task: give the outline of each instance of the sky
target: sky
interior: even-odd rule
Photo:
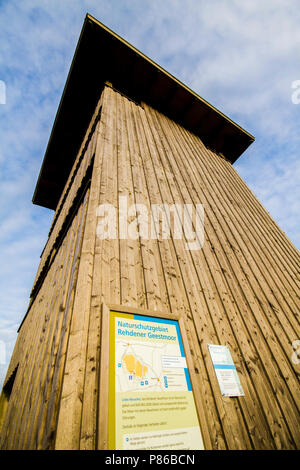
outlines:
[[[32,204],[31,200],[57,109],[85,16],[87,11],[136,47],[253,135],[256,140],[234,165],[235,168],[296,247],[300,249],[300,137],[299,128],[300,106],[300,39],[300,0],[147,0],[0,0],[0,299],[0,387],[3,380],[17,335],[17,330],[28,306],[30,292],[54,212]]]

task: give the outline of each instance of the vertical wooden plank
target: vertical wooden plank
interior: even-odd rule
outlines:
[[[143,268],[145,283],[147,303],[147,308],[151,310],[165,310],[170,311],[170,308],[163,276],[162,269],[159,257],[157,242],[150,239],[148,240],[140,240]],[[132,177],[135,190],[135,203],[141,203],[145,205],[150,214],[150,208],[151,200],[150,200],[143,170],[143,162],[141,157],[144,150],[141,143],[139,141],[134,121],[132,118],[135,105],[127,100],[124,100],[128,137],[129,148],[131,161]]]
[[[77,284],[69,336],[68,345],[62,390],[55,445],[57,449],[78,449],[79,445],[82,404],[86,359],[87,338],[90,310],[91,291],[94,256],[94,250],[96,227],[96,202],[93,196],[93,186],[96,185],[92,183],[91,190],[91,196],[89,200],[87,215],[81,252]]]
[[[55,364],[55,368],[53,372],[53,377],[49,394],[49,403],[47,409],[47,415],[44,424],[45,428],[42,435],[39,440],[41,448],[46,449],[54,449],[60,398],[62,386],[65,362],[67,351],[68,338],[77,283],[80,257],[82,243],[89,197],[89,192],[87,192],[81,213],[81,218],[77,234],[72,267],[70,267],[71,271],[69,284],[66,301],[63,320],[57,353],[57,359]]]
[[[44,366],[46,370],[46,375],[43,384],[40,388],[40,393],[43,397],[43,401],[36,419],[36,423],[32,440],[31,447],[35,447],[39,449],[43,448],[44,435],[47,434],[47,416],[50,411],[52,403],[56,399],[57,395],[54,390],[53,386],[53,382],[55,375],[55,371],[57,367],[62,367],[62,364],[59,364],[59,349],[64,333],[63,325],[68,314],[68,298],[73,275],[73,267],[79,252],[76,249],[78,236],[80,239],[82,223],[85,216],[88,197],[88,190],[79,208],[76,216],[70,229],[72,232],[72,245],[68,259],[65,262],[68,267],[67,274],[62,292],[61,302],[59,308],[59,313],[53,336],[51,340],[51,350],[52,354],[48,363],[44,360]]]
[[[98,426],[97,449],[102,450],[107,450],[108,446],[108,410],[109,378],[109,310],[104,303],[102,306],[102,316],[101,339],[101,349],[100,372],[99,397],[98,408]]]
[[[28,344],[28,364],[23,362],[22,367],[24,380],[22,398],[22,405],[18,407],[18,415],[13,422],[14,429],[10,431],[11,448],[21,448],[22,432],[25,432],[24,427],[29,415],[30,411],[34,405],[32,397],[35,391],[33,387],[36,379],[36,374],[40,365],[41,354],[44,338],[47,336],[49,320],[51,322],[52,318],[50,313],[58,294],[57,287],[63,274],[63,267],[58,260],[62,259],[64,255],[64,249],[62,249],[57,259],[58,262],[53,264],[51,268],[52,280],[46,287],[47,294],[45,298],[44,310],[41,315],[37,315],[39,311],[37,307],[32,311],[33,322],[37,322],[38,328],[36,332],[36,341]]]
[[[119,239],[120,251],[120,267],[121,289],[121,304],[126,304],[139,307],[145,307],[145,290],[144,279],[140,249],[140,240],[124,239]],[[133,182],[129,148],[128,137],[126,129],[125,98],[117,94],[118,120],[117,137],[118,163],[118,194],[120,198],[125,198],[129,209],[138,197],[135,192],[136,187]],[[119,237],[121,228],[119,226]]]
[[[97,424],[99,381],[99,366],[101,323],[101,280],[102,276],[101,253],[97,239],[96,237],[94,256],[94,261],[92,283],[90,318],[88,335],[87,356],[86,361],[87,361],[84,384],[83,402],[81,423],[80,440],[80,449],[91,450],[96,448],[97,442],[97,437],[96,432],[97,428]],[[99,203],[103,158],[105,146],[104,142],[105,132],[105,119],[102,113],[102,118],[95,131],[95,158],[92,179],[95,183],[93,187],[93,195],[96,205]],[[105,93],[103,93],[101,99],[101,105],[106,109],[105,100]]]
[[[63,271],[57,291],[58,294],[51,308],[50,320],[46,330],[45,338],[40,348],[39,356],[36,356],[38,367],[34,374],[34,381],[32,385],[33,392],[31,398],[33,405],[27,417],[27,422],[19,443],[20,447],[25,449],[38,448],[37,431],[38,427],[43,427],[43,422],[39,421],[40,416],[47,407],[47,396],[49,384],[47,377],[51,368],[51,364],[55,357],[55,336],[60,334],[60,325],[65,302],[64,300],[70,269],[70,257],[72,259],[73,245],[79,217],[76,216],[66,238],[66,247],[64,251],[64,257],[62,261]]]

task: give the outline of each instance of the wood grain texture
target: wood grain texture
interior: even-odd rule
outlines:
[[[177,313],[184,325],[195,395],[201,411],[199,416],[205,449],[294,449],[300,447],[299,415],[299,366],[292,361],[292,342],[300,338],[299,253],[240,177],[231,164],[204,146],[199,138],[146,104],[138,105],[107,85],[103,92],[59,203],[42,257],[36,280],[52,252],[53,258],[20,330],[7,376],[19,365],[12,395],[7,406],[1,432],[0,443],[2,449],[93,449],[106,447],[107,436],[101,431],[108,419],[102,407],[108,401],[103,388],[107,382],[107,364],[101,360],[101,348],[105,347],[107,320],[102,316],[101,305],[120,306],[125,310]],[[152,204],[204,204],[204,248],[192,251],[186,249],[187,238],[177,239],[172,235],[166,239],[146,239],[138,235],[136,239],[120,238],[120,226],[115,240],[100,240],[97,236],[97,207],[103,203],[114,205],[120,216],[119,197],[127,197],[128,206],[143,203],[149,212]],[[221,344],[229,347],[245,393],[244,397],[222,398],[208,349],[208,344]],[[86,192],[56,253],[52,249],[92,161],[93,167],[90,187]],[[101,107],[101,119],[94,123]]]

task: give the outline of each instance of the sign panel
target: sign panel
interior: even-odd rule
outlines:
[[[240,396],[244,396],[243,388],[242,387],[234,364],[228,347],[220,345],[208,345],[209,350],[212,360],[213,364],[219,384],[222,395],[231,397]]]
[[[203,443],[188,370],[178,321],[148,316],[115,312],[110,312],[109,374],[109,427],[108,431],[109,441],[109,449],[116,450],[126,450],[139,449],[143,450],[166,449],[203,449]]]

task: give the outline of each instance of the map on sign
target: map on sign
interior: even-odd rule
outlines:
[[[170,344],[156,344],[129,342],[116,339],[116,392],[167,391],[172,391],[187,390],[186,376],[184,370],[186,363],[178,360],[182,358],[178,354],[178,346]]]

